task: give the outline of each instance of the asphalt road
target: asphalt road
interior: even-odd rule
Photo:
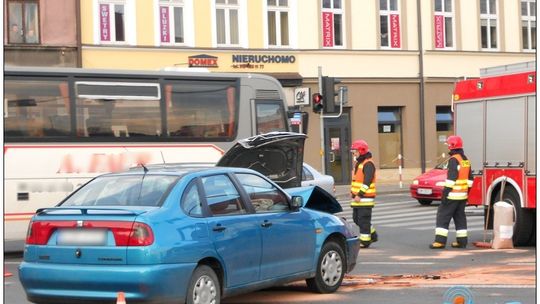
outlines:
[[[474,303],[513,303],[536,303],[536,247],[528,247],[504,250],[482,249],[470,245],[467,249],[430,250],[428,246],[433,240],[434,227],[437,204],[422,206],[409,197],[407,193],[379,195],[373,214],[373,222],[379,234],[379,242],[373,244],[370,248],[361,250],[356,268],[347,275],[341,288],[336,293],[327,295],[314,294],[306,290],[305,282],[299,282],[280,287],[224,299],[223,303],[397,303],[401,304],[434,303],[453,303],[451,295],[462,294],[472,298]],[[14,274],[4,278],[4,303],[27,303],[24,292],[18,280],[16,269],[22,258],[15,256],[7,256],[4,263],[5,271]],[[490,239],[489,233],[484,236],[482,210],[468,206],[469,242],[481,241],[485,238]],[[347,201],[341,201],[345,211],[339,215],[351,220],[351,212]],[[449,243],[455,238],[452,224]]]

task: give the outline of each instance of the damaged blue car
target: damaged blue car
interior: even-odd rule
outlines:
[[[345,274],[355,267],[360,242],[344,220],[331,214],[341,211],[341,207],[334,197],[319,187],[299,187],[305,135],[292,133],[276,133],[253,137],[240,142],[225,154],[216,167],[207,168],[169,165],[157,165],[96,177],[73,193],[56,207],[38,210],[30,223],[23,259],[19,269],[20,279],[29,300],[36,303],[111,302],[120,290],[124,292],[128,303],[218,303],[225,297],[303,279],[314,292],[331,293],[338,289]]]

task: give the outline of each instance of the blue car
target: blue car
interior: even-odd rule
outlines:
[[[99,176],[84,185],[55,207],[38,210],[31,221],[25,246],[24,259],[19,268],[19,275],[29,301],[37,303],[88,303],[114,301],[119,291],[124,292],[128,303],[218,303],[224,297],[303,279],[314,292],[329,293],[338,289],[345,274],[355,267],[360,242],[346,221],[331,214],[341,211],[339,203],[325,191],[317,187],[294,187],[284,190],[269,178],[255,170],[235,167],[181,168],[164,166],[144,166],[137,170]],[[262,154],[286,162],[291,159],[291,151],[302,152],[304,136],[287,133],[255,140],[256,146],[264,142],[262,150],[249,148],[233,152],[245,155],[241,160],[261,169],[277,168],[260,163]],[[272,177],[291,187],[300,182],[299,175],[291,180],[282,172]],[[294,162],[298,161],[301,171],[302,157],[297,155]],[[288,171],[298,170],[293,165]]]

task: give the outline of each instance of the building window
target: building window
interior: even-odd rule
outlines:
[[[322,23],[323,43],[323,47],[328,47],[343,46],[344,28],[344,12],[343,7],[342,0],[322,0]]]
[[[99,3],[99,14],[100,36],[100,42],[125,42],[125,24],[126,20],[125,9],[125,5],[124,1],[104,1]]]
[[[395,161],[398,159],[398,155],[403,155],[402,150],[402,107],[378,107],[378,125],[379,151],[380,169],[398,168],[399,163]]]
[[[447,137],[453,134],[453,115],[450,106],[436,106],[436,125],[437,147],[437,158],[443,160],[447,155],[448,149],[446,143]]]
[[[434,11],[434,18],[435,48],[439,49],[450,48],[454,48],[454,0],[435,0]]]
[[[481,45],[482,49],[498,49],[498,32],[497,25],[498,21],[497,12],[497,0],[480,0],[480,15],[481,37]]]
[[[289,7],[288,0],[267,0],[268,12],[267,11],[268,23],[268,46],[289,46]]]
[[[216,0],[216,24],[217,42],[218,46],[235,46],[239,45],[239,9],[238,0]]]
[[[159,24],[160,42],[163,44],[181,44],[185,43],[184,28],[184,0],[160,0],[159,5]]]
[[[400,18],[399,5],[398,0],[379,0],[380,28],[380,44],[382,48],[388,48],[397,49],[401,48]]]
[[[39,12],[38,1],[8,1],[8,20],[7,20],[9,28],[8,33],[8,43],[17,44],[35,44],[39,43]]]
[[[521,11],[522,33],[522,44],[523,50],[533,51],[536,50],[536,0],[521,0]]]

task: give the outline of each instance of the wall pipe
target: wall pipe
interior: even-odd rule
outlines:
[[[417,0],[417,11],[418,33],[418,40],[419,62],[419,81],[420,79],[419,88],[419,101],[420,123],[420,156],[421,172],[424,173],[426,169],[425,141],[425,132],[424,93],[424,78],[423,55],[422,28],[421,13],[421,0]]]

